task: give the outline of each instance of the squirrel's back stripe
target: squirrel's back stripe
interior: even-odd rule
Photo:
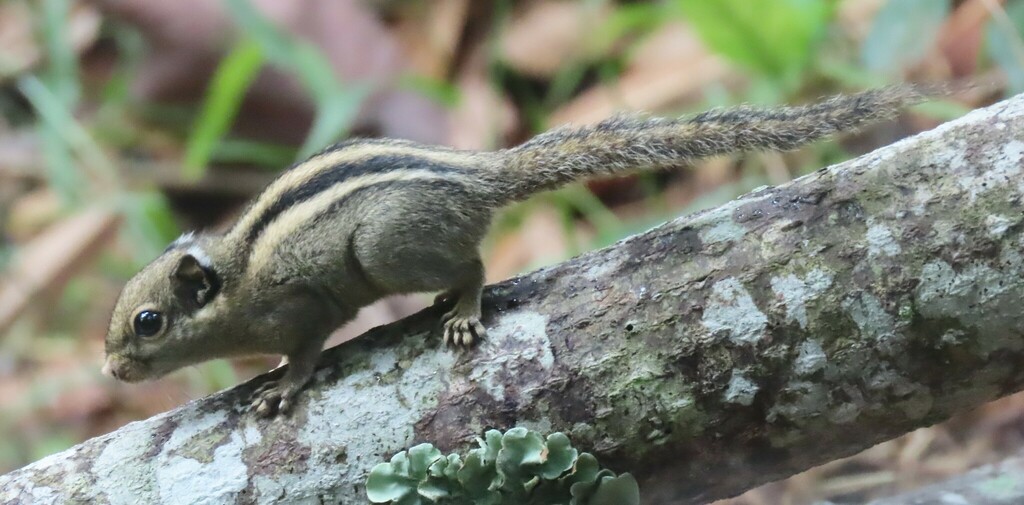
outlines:
[[[311,173],[309,177],[284,192],[259,215],[248,230],[244,243],[252,244],[265,228],[283,212],[295,205],[339,183],[365,175],[378,174],[406,170],[421,170],[443,174],[451,174],[464,171],[457,166],[437,163],[421,153],[415,155],[390,153],[377,155],[363,160],[352,161]]]
[[[342,203],[353,194],[373,187],[410,181],[443,181],[453,179],[445,173],[429,169],[404,169],[380,173],[370,173],[338,182],[302,201],[298,202],[286,209],[270,222],[255,240],[248,255],[246,271],[250,274],[260,271],[267,263],[282,242],[287,241],[293,234],[314,221],[320,216],[337,210]]]
[[[285,172],[267,187],[249,207],[228,233],[227,238],[230,242],[247,249],[282,212],[332,186],[349,179],[369,174],[390,172],[398,170],[421,169],[442,173],[455,172],[474,168],[473,154],[441,148],[420,146],[409,142],[360,140],[339,145],[315,155]]]

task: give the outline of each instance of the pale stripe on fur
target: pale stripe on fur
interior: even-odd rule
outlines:
[[[258,238],[253,246],[249,256],[248,271],[250,275],[260,271],[272,257],[279,245],[317,216],[327,211],[332,204],[358,190],[375,185],[396,182],[416,180],[443,180],[449,178],[444,175],[426,170],[399,170],[394,172],[361,176],[334,185],[311,198],[295,205],[277,217]]]

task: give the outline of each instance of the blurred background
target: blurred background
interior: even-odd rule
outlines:
[[[892,122],[796,152],[713,159],[683,171],[596,182],[546,194],[501,213],[486,243],[484,256],[492,282],[605,245],[676,216],[722,203],[761,185],[778,183],[873,149],[1024,90],[1024,0],[714,0],[615,1],[495,0],[2,0],[0,8],[0,472],[5,472],[82,441],[237,383],[276,364],[276,358],[206,363],[150,384],[125,386],[99,375],[108,314],[124,281],[184,230],[225,227],[247,201],[286,166],[332,142],[354,135],[399,137],[469,149],[492,149],[513,145],[560,123],[592,123],[620,110],[643,110],[663,115],[679,115],[742,102],[764,104],[803,103],[828,94],[899,82],[971,77],[993,85],[983,91],[917,107]],[[1024,397],[1010,397],[931,429],[924,429],[724,503],[741,504],[855,502],[919,486],[997,459],[1024,446]],[[393,298],[364,310],[358,321],[332,337],[335,343],[426,306],[429,296]]]

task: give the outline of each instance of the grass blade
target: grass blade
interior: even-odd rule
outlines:
[[[183,175],[186,180],[197,180],[205,174],[206,167],[219,142],[228,132],[239,110],[246,91],[257,75],[264,62],[263,54],[260,45],[246,38],[240,42],[221,62],[213,76],[200,112],[186,146]]]

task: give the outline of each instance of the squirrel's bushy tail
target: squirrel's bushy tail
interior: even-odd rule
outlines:
[[[952,91],[945,85],[900,85],[875,89],[852,95],[839,95],[817,103],[803,106],[768,108],[744,106],[711,110],[689,118],[671,119],[618,116],[591,126],[578,128],[562,127],[540,135],[519,146],[502,152],[503,160],[490,175],[505,202],[524,199],[537,192],[556,188],[571,182],[595,176],[623,174],[643,169],[677,167],[708,156],[758,150],[789,150],[840,132],[853,130],[868,123],[894,117],[903,108]]]

